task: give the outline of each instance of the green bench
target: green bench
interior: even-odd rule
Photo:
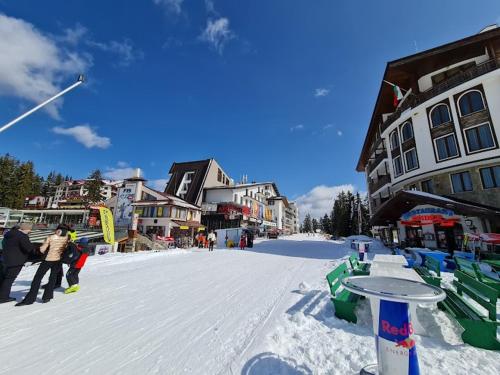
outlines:
[[[466,273],[458,270],[454,274],[456,278],[453,283],[457,290],[457,292],[450,290],[444,289],[447,298],[437,304],[440,309],[445,311],[455,319],[464,329],[462,336],[463,341],[475,347],[492,350],[500,350],[500,343],[496,337],[497,326],[500,324],[496,319],[496,305],[498,297],[498,292],[494,289],[480,282]],[[462,298],[464,293],[489,312],[486,316]]]
[[[354,312],[357,304],[361,297],[360,296],[342,288],[340,292],[342,278],[343,279],[350,276],[349,270],[346,264],[342,263],[326,276],[332,297],[331,297],[335,310],[335,316],[348,322],[357,323],[357,318]]]
[[[455,262],[457,265],[457,269],[465,273],[486,285],[494,289],[500,293],[500,280],[490,277],[482,272],[477,262],[473,262],[462,258],[454,257]]]
[[[371,264],[367,263],[363,263],[359,262],[359,258],[355,255],[351,255],[349,258],[349,262],[351,266],[354,275],[357,276],[362,276],[369,275],[370,273],[370,268]]]
[[[423,278],[426,283],[439,287],[440,287],[441,283],[440,262],[436,259],[428,256],[425,258],[425,262],[424,266],[419,266],[414,268],[417,273]],[[435,275],[430,272],[431,271],[435,272]]]

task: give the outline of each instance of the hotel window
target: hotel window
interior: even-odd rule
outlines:
[[[453,192],[456,193],[468,191],[472,191],[473,187],[471,177],[469,172],[462,172],[460,173],[452,174],[451,177],[453,189]]]
[[[500,165],[498,166],[480,169],[480,171],[483,187],[485,189],[496,188],[500,187]]]
[[[217,174],[217,181],[220,182],[222,181],[222,172],[219,168]]]
[[[450,134],[434,140],[437,153],[437,157],[439,161],[441,161],[452,158],[458,156],[458,148],[456,143],[456,139],[454,134]]]
[[[413,148],[403,154],[405,155],[406,169],[408,171],[414,170],[418,168],[419,167],[418,162],[416,150],[417,149]]]
[[[390,136],[390,140],[391,150],[393,150],[399,147],[399,139],[398,135],[397,130],[394,130],[391,134]]]
[[[467,145],[469,152],[476,152],[482,150],[494,148],[495,144],[492,133],[491,128],[489,122],[481,125],[471,128],[465,130]]]
[[[410,122],[406,122],[402,127],[401,131],[402,137],[402,141],[404,142],[409,140],[413,138],[414,137],[412,125]]]
[[[446,123],[450,122],[451,120],[450,112],[448,106],[445,104],[440,104],[438,105],[432,109],[430,114],[431,122],[433,128]]]
[[[428,179],[430,180],[425,180],[421,182],[421,191],[429,193],[434,194],[434,190],[433,183],[432,179]]]
[[[459,106],[461,117],[485,109],[485,106],[482,94],[480,91],[474,90],[466,93],[462,95],[459,99]]]
[[[398,156],[393,159],[394,169],[395,178],[403,174],[403,168],[401,158],[401,156]]]

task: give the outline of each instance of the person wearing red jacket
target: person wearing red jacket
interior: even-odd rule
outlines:
[[[65,290],[65,294],[73,293],[79,291],[79,273],[85,264],[88,257],[88,238],[83,238],[78,242],[77,248],[80,253],[80,255],[73,265],[72,264],[66,274],[66,279],[68,283],[69,287]]]

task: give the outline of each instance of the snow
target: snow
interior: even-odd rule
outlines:
[[[91,257],[81,273],[81,291],[68,296],[58,292],[50,303],[19,307],[8,304],[0,305],[0,374],[66,374],[70,373],[107,374],[341,374],[358,372],[361,366],[375,362],[375,350],[369,303],[363,300],[357,312],[359,323],[354,325],[334,317],[325,275],[351,253],[350,241],[329,241],[320,236],[295,235],[276,240],[257,240],[254,248],[242,251],[219,249],[209,253],[204,249],[174,250],[128,254],[109,254]],[[461,329],[443,313],[433,308],[419,308],[428,329],[429,337],[416,336],[422,374],[496,374],[500,354],[464,345],[460,338]],[[19,299],[26,294],[36,266],[24,268],[13,289],[13,295]],[[389,253],[378,240],[373,240],[368,254],[369,260],[377,253]],[[445,283],[451,285],[450,275],[444,275]]]

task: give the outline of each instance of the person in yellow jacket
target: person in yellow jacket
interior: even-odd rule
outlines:
[[[40,248],[40,252],[45,255],[45,258],[40,265],[31,284],[30,290],[23,300],[15,305],[18,306],[30,305],[34,303],[37,297],[41,282],[45,274],[50,270],[49,281],[44,291],[42,298],[43,303],[49,302],[53,297],[53,292],[54,288],[61,264],[61,257],[69,241],[68,231],[67,227],[59,226],[54,233],[47,238]]]
[[[71,227],[68,232],[69,236],[71,242],[76,242],[77,240],[77,234],[76,230],[72,227]]]

